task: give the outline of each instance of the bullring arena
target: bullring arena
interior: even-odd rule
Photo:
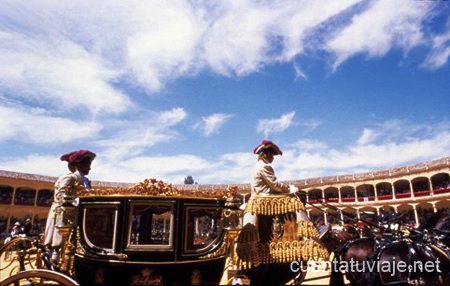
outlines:
[[[328,259],[328,254],[318,253],[317,244],[311,244],[312,240],[299,241],[296,235],[302,231],[299,223],[289,234],[287,220],[279,240],[274,238],[265,246],[260,246],[256,257],[247,257],[234,247],[239,241],[238,233],[244,229],[233,224],[228,214],[239,213],[237,206],[248,202],[250,195],[250,184],[170,185],[154,180],[149,180],[139,184],[91,181],[95,192],[81,194],[80,204],[84,210],[82,224],[77,234],[75,262],[75,269],[83,269],[83,276],[89,277],[88,272],[93,272],[87,283],[108,284],[108,277],[118,273],[116,267],[127,261],[142,263],[144,268],[129,270],[128,284],[141,281],[173,284],[191,282],[191,284],[217,282],[208,275],[211,264],[218,269],[215,277],[224,270],[220,284],[231,284],[231,280],[244,281],[246,276],[236,276],[236,268],[259,279],[251,270],[265,265],[272,266],[298,260],[321,262]],[[440,159],[378,171],[285,181],[286,184],[296,186],[307,214],[313,223],[321,221],[332,230],[341,230],[352,224],[358,229],[358,236],[364,237],[363,230],[375,228],[382,213],[396,214],[398,226],[397,234],[402,233],[397,237],[380,233],[379,241],[390,241],[389,247],[412,249],[418,245],[435,248],[443,247],[447,261],[450,252],[435,236],[429,239],[427,235],[415,239],[413,231],[439,211],[449,212],[450,204],[450,156]],[[38,237],[44,232],[47,213],[53,199],[53,185],[57,178],[2,170],[0,174],[0,218],[1,246],[15,224],[31,223],[29,237]],[[148,224],[154,232],[145,244],[142,229],[135,231],[131,225],[135,218],[145,219],[134,213],[137,209],[150,210]],[[290,284],[321,285],[331,277],[314,275],[309,273],[305,276],[293,278]],[[407,282],[420,284],[422,280],[439,281],[450,277],[441,275],[433,278],[407,276]],[[182,267],[185,280],[174,280],[170,277],[173,267]],[[65,282],[76,275],[73,271],[73,260],[69,259],[70,264],[62,265],[71,271],[61,271],[69,277],[60,279]],[[0,281],[20,270],[3,269]],[[158,226],[164,229],[161,236],[157,238],[158,227],[153,224],[158,220],[164,222]],[[277,215],[275,206],[267,206],[272,215]],[[106,220],[98,224],[99,213]],[[440,233],[449,236],[447,226]],[[404,229],[413,230],[412,234],[405,235]],[[123,220],[118,219],[121,213],[126,215]],[[89,226],[97,227],[96,231],[90,231]],[[41,275],[52,275],[42,270]],[[98,261],[106,261],[104,266]],[[141,261],[146,252],[147,258]],[[327,281],[327,285],[336,285]],[[104,237],[111,237],[110,241]]]
[[[334,210],[320,204],[322,200],[339,209],[353,214],[357,217],[366,216],[372,213],[378,214],[381,208],[388,210],[392,207],[402,215],[402,223],[417,225],[421,223],[426,216],[440,209],[450,209],[450,187],[449,183],[450,165],[450,156],[441,159],[379,171],[294,180],[285,183],[293,185],[306,192],[307,200],[310,204],[305,205],[307,211],[311,218],[323,217],[329,224],[339,224],[339,220],[330,214],[325,216],[319,209],[312,206],[317,206],[332,214]],[[33,233],[38,233],[43,231],[49,207],[53,199],[53,190],[56,177],[51,177],[0,170],[0,232],[2,240],[16,221],[23,222],[28,218],[32,219]],[[197,190],[226,190],[230,185],[215,184],[213,185],[174,185],[178,188]],[[133,184],[111,182],[93,181],[93,186],[99,188],[110,188],[131,186]],[[243,201],[250,197],[250,186],[246,184],[235,184]]]

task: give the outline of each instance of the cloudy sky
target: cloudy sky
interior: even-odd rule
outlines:
[[[256,159],[252,149],[263,139],[274,140],[285,153],[273,163],[280,181],[386,169],[450,156],[450,1],[398,0],[280,1],[246,0],[84,1],[44,1],[0,0],[0,169],[57,177],[67,171],[66,164],[59,160],[60,155],[73,150],[88,149],[98,153],[90,174],[90,179],[117,182],[136,182],[152,177],[180,185],[189,174],[200,184],[249,182]]]

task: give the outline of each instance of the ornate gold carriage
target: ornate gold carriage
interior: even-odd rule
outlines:
[[[72,204],[72,198],[66,198],[65,203],[58,208],[57,226],[65,241],[57,268],[49,269],[42,261],[42,255],[36,256],[36,253],[45,251],[44,247],[27,238],[28,247],[22,249],[24,259],[17,259],[21,266],[10,271],[5,279],[1,280],[0,285],[19,284],[25,281],[42,284],[50,283],[89,285],[128,285],[219,284],[225,267],[227,244],[227,231],[222,226],[222,213],[229,215],[225,221],[228,227],[234,225],[239,226],[239,221],[235,221],[234,211],[225,207],[226,200],[235,194],[235,189],[214,191],[180,190],[156,179],[147,179],[140,183],[128,188],[94,189],[88,192],[80,185],[77,207]],[[11,255],[19,256],[15,248]],[[8,249],[12,250],[12,243]]]
[[[306,223],[290,224],[288,217],[304,205],[293,197],[279,197],[275,203],[261,198],[252,202],[251,211],[263,215],[280,217],[286,228],[285,235],[257,245],[257,257],[246,256],[236,251],[240,244],[245,248],[247,244],[238,241],[242,228],[244,211],[239,208],[240,204],[235,187],[224,190],[180,190],[156,179],[149,179],[128,188],[93,189],[89,192],[79,185],[79,198],[75,208],[72,198],[67,198],[59,208],[56,224],[65,241],[56,267],[45,259],[45,247],[37,241],[28,240],[28,246],[22,248],[22,260],[19,269],[0,282],[0,286],[25,282],[33,284],[90,285],[207,285],[230,284],[240,273],[252,279],[265,279],[265,273],[276,273],[272,279],[279,284],[299,276],[290,270],[287,264],[294,260],[325,259],[328,254],[320,252],[321,246],[309,239],[299,240],[299,236],[310,237]]]
[[[79,217],[74,266],[77,281],[82,285],[101,284],[109,285],[190,284],[218,284],[225,264],[226,242],[226,232],[222,229],[221,218],[226,198],[232,194],[227,191],[218,192],[208,191],[180,191],[158,180],[146,180],[130,189],[98,190],[81,193],[79,205]]]

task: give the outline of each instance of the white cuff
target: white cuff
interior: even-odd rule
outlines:
[[[296,193],[298,190],[298,188],[294,185],[289,185],[289,192],[292,193]]]

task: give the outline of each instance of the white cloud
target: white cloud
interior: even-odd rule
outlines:
[[[186,154],[179,154],[176,156],[148,156],[134,157],[130,159],[116,162],[107,162],[108,166],[99,167],[91,173],[95,173],[96,177],[104,180],[111,177],[110,172],[116,173],[114,181],[134,182],[136,183],[141,181],[146,178],[157,178],[173,184],[182,184],[183,180],[186,176],[196,174],[199,172],[208,172],[206,170],[217,169],[216,165],[201,158],[194,155]],[[198,182],[198,177],[194,175],[194,179]]]
[[[420,44],[425,44],[422,25],[429,15],[432,6],[420,1],[397,1],[383,0],[371,1],[349,0],[335,1],[331,3],[314,1],[235,1],[195,2],[177,1],[141,1],[133,0],[126,3],[105,1],[82,1],[72,2],[41,1],[37,3],[18,1],[4,1],[0,17],[0,41],[0,62],[4,68],[0,68],[0,79],[15,96],[31,96],[37,101],[44,98],[48,103],[59,104],[69,109],[81,105],[92,112],[122,112],[131,107],[126,95],[112,86],[118,81],[124,81],[153,93],[163,90],[166,84],[180,77],[193,76],[205,69],[218,74],[244,76],[256,71],[269,64],[289,61],[298,56],[314,57],[318,52],[327,51],[336,57],[335,68],[357,53],[366,53],[371,57],[382,56],[395,47],[407,51]],[[433,40],[433,52],[427,60],[428,65],[438,67],[448,61],[447,34]],[[295,64],[296,77],[307,79],[307,74]],[[352,19],[344,22],[343,17]]]
[[[448,122],[434,125],[432,129],[425,125],[414,125],[405,121],[394,120],[384,122],[374,127],[364,128],[361,136],[357,141],[346,146],[342,149],[316,148],[302,142],[288,146],[292,148],[285,150],[284,155],[277,160],[280,167],[278,172],[282,173],[284,178],[288,180],[346,173],[351,174],[357,172],[385,169],[428,160],[441,158],[447,156],[450,149],[450,131]]]
[[[204,60],[215,72],[225,75],[234,74],[241,75],[245,75],[258,69],[265,60],[264,53],[270,46],[266,33],[274,14],[270,13],[264,5],[258,6],[246,1],[220,1],[211,7],[214,9],[205,16],[204,21],[208,24],[208,28],[205,32],[202,38],[201,48],[204,52]]]
[[[280,61],[289,61],[295,56],[303,54],[308,46],[317,51],[318,46],[312,45],[310,40],[316,37],[314,33],[316,28],[344,11],[360,0],[348,0],[335,2],[281,1],[271,1],[263,3],[253,3],[249,1],[231,2],[227,1],[215,2],[204,21],[209,27],[205,29],[200,46],[202,51],[204,51],[205,61],[212,70],[222,75],[245,75],[257,71],[264,65]],[[305,79],[306,75],[296,66],[297,76]]]
[[[277,16],[268,20],[274,23],[274,27],[270,26],[268,31],[276,31],[275,35],[268,34],[276,39],[276,36],[282,38],[282,51],[278,59],[288,61],[299,55],[308,54],[310,49],[315,52],[321,49],[322,44],[321,39],[328,36],[331,31],[323,30],[323,26],[325,26],[331,21],[333,26],[341,27],[334,19],[338,16],[357,4],[361,0],[346,0],[342,1],[325,2],[309,1],[292,1],[289,6],[283,2],[278,2],[275,7],[270,7],[270,13]]]
[[[371,129],[367,128],[364,128],[363,131],[362,135],[359,138],[357,142],[358,145],[365,145],[372,142],[377,138],[378,134]]]
[[[187,114],[182,108],[173,108],[172,110],[150,113],[142,113],[139,119],[131,120],[123,120],[120,122],[113,121],[109,127],[113,133],[107,138],[95,142],[99,147],[104,148],[103,154],[108,157],[114,158],[117,160],[124,160],[131,157],[139,155],[147,149],[157,144],[174,140],[178,140],[182,137],[174,128],[186,118]]]
[[[196,50],[204,28],[197,16],[195,11],[187,2],[177,1],[165,1],[161,2],[153,2],[139,3],[132,12],[133,21],[133,26],[128,35],[123,35],[126,39],[126,52],[125,59],[132,74],[139,84],[147,88],[151,93],[162,89],[165,83],[172,78],[176,78],[183,75],[189,75],[195,72],[197,63],[202,61],[196,61]]]
[[[390,168],[423,161],[442,158],[448,155],[450,148],[450,132],[447,121],[437,125],[433,132],[429,133],[425,125],[417,128],[423,131],[423,136],[387,143],[371,143],[363,144],[357,141],[350,143],[342,149],[336,149],[328,148],[326,143],[315,140],[302,140],[292,144],[287,144],[282,156],[278,156],[274,162],[276,174],[280,180],[298,180],[307,178],[359,172]],[[208,159],[190,154],[179,154],[171,156],[133,156],[132,154],[120,160],[101,152],[102,156],[98,156],[94,162],[90,177],[95,180],[137,183],[146,178],[155,177],[174,184],[182,184],[185,176],[190,175],[200,184],[228,183],[233,184],[250,182],[252,170],[256,161],[255,155],[250,152],[240,153],[227,153],[216,158]],[[66,166],[60,162],[58,158],[34,154],[24,158],[3,158],[0,163],[0,169],[53,176],[66,172]],[[381,128],[374,130],[383,136]],[[405,126],[406,129],[414,126]],[[316,142],[318,146],[314,148]]]
[[[308,77],[305,73],[297,63],[294,63],[295,78],[296,80],[300,78],[300,79],[307,80],[308,78]]]
[[[52,114],[42,109],[0,106],[0,113],[2,116],[2,120],[0,120],[0,141],[10,140],[25,141],[34,144],[42,145],[45,144],[55,144],[68,143],[72,141],[91,138],[95,137],[103,127],[99,123],[80,120],[74,120],[52,116]]]
[[[2,160],[0,160],[0,169],[15,172],[19,172],[39,175],[50,176],[56,177],[64,174],[68,172],[67,163],[59,161],[59,157],[53,156],[49,156],[38,154],[33,154],[24,157],[10,158],[5,158]]]
[[[2,16],[15,26],[23,28],[20,32],[9,34],[3,39],[10,44],[3,54],[21,65],[15,68],[20,75],[20,66],[32,70],[33,64],[47,62],[43,67],[38,66],[41,82],[54,85],[62,91],[45,95],[51,98],[61,98],[69,91],[82,95],[70,82],[77,79],[89,86],[97,86],[97,92],[117,96],[109,90],[112,81],[125,79],[146,89],[151,93],[161,91],[166,83],[181,76],[190,76],[205,68],[221,75],[246,75],[274,62],[290,60],[295,56],[303,53],[314,28],[320,25],[354,5],[359,0],[349,0],[332,3],[294,2],[277,1],[264,3],[217,1],[210,3],[175,1],[129,1],[125,4],[105,1],[87,1],[67,2],[42,1],[38,3],[24,3],[20,1],[5,2]],[[115,108],[124,107],[122,103],[113,101]],[[57,79],[61,77],[71,80],[66,83]],[[101,107],[97,102],[90,108]],[[12,52],[8,47],[16,48],[17,52]],[[28,86],[32,86],[32,79],[28,79]],[[93,97],[85,99],[92,101]]]
[[[297,125],[303,126],[307,128],[307,130],[311,131],[315,130],[318,126],[322,124],[319,120],[315,119],[306,119],[308,120],[303,120]]]
[[[161,126],[168,127],[176,125],[181,122],[185,119],[187,115],[184,109],[178,107],[167,111],[157,112],[155,118],[156,116],[157,125]]]
[[[2,68],[0,68],[0,90],[9,97],[15,97],[28,100],[36,106],[48,106],[66,111],[88,112],[97,113],[101,112],[116,113],[121,112],[130,107],[131,103],[127,97],[110,84],[119,77],[120,73],[108,67],[102,59],[90,53],[69,40],[61,39],[41,39],[21,34],[0,32],[0,41],[4,44],[0,45],[0,61]]]
[[[449,19],[447,26],[448,27],[444,33],[435,37],[432,44],[432,50],[426,58],[422,66],[432,69],[436,69],[444,66],[448,61],[450,57],[450,30],[449,32],[450,25],[450,21]]]
[[[220,113],[216,113],[206,117],[202,117],[202,121],[194,126],[194,129],[200,129],[202,132],[204,136],[210,136],[210,135],[218,133],[220,128],[234,116],[235,115],[229,114]]]
[[[295,149],[304,150],[315,150],[324,149],[328,147],[328,145],[324,142],[320,141],[316,139],[306,139],[304,140],[300,140],[298,141],[288,145],[288,147],[291,147]]]
[[[275,134],[283,132],[293,124],[293,119],[295,115],[295,111],[288,113],[281,116],[280,118],[276,119],[262,119],[258,121],[257,128],[257,132],[262,133],[264,134],[267,139],[271,134]]]
[[[370,57],[379,57],[384,55],[390,50],[395,47],[399,47],[407,51],[420,44],[424,41],[421,27],[422,21],[426,20],[430,12],[430,5],[425,4],[420,1],[401,1],[377,0],[377,1],[367,1],[361,13],[353,15],[351,22],[348,26],[342,27],[340,31],[332,38],[327,40],[325,49],[337,56],[334,65],[335,69],[342,63],[352,56],[359,53],[366,53]]]

